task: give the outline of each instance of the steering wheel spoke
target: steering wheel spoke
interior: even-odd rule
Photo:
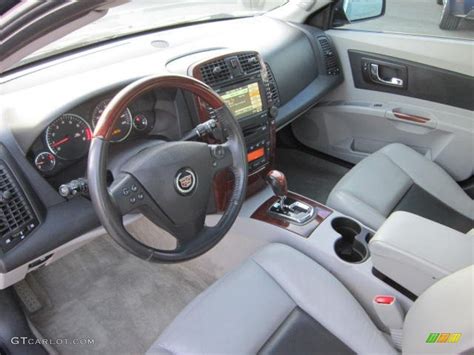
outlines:
[[[209,148],[211,153],[212,159],[212,167],[213,175],[225,169],[233,166],[234,162],[230,148],[228,142],[223,144],[209,144]]]

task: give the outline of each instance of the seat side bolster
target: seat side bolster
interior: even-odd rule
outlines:
[[[333,189],[328,199],[327,204],[338,211],[345,213],[359,220],[373,229],[377,229],[403,197],[413,184],[413,180],[389,158],[379,151],[369,156],[360,162],[343,177],[336,185]]]
[[[474,200],[469,197],[449,174],[434,162],[428,159],[412,149],[402,144],[394,143],[385,147],[378,152],[387,158],[412,179],[414,183],[439,200],[443,202],[458,212],[469,218],[474,219]]]
[[[160,354],[165,351],[172,354],[207,353],[256,353],[297,305],[292,300],[278,284],[263,270],[251,260],[247,260],[235,270],[230,272],[216,282],[192,301],[165,330],[146,354]]]
[[[376,230],[382,225],[386,218],[385,216],[364,201],[362,201],[349,192],[342,189],[332,191],[328,199],[327,204],[337,210],[337,211],[352,217],[358,220],[370,228]]]

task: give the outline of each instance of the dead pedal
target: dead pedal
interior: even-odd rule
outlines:
[[[17,294],[23,305],[29,313],[34,313],[38,311],[43,307],[39,299],[35,293],[26,280],[22,280],[14,285],[14,288]]]

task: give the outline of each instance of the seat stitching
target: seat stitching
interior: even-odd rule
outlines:
[[[351,192],[345,189],[340,189],[339,192],[351,197],[356,200],[372,209],[373,211],[381,215],[382,215],[382,213],[369,203],[365,201],[364,201],[355,195]]]
[[[250,260],[252,261],[270,277],[279,287],[293,302],[295,305],[299,306],[296,302],[288,293],[283,287],[274,277],[271,273],[267,270],[257,261],[252,256]]]

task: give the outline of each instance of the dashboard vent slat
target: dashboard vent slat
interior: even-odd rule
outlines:
[[[258,72],[261,70],[261,65],[257,54],[255,53],[249,52],[251,53],[243,53],[238,55],[238,59],[242,68],[243,71],[247,74]]]
[[[26,236],[25,231],[29,232],[32,229],[37,226],[37,219],[31,208],[31,207],[19,185],[12,173],[3,161],[0,161],[0,238],[2,242],[11,237],[22,236]]]
[[[267,87],[268,95],[269,100],[274,106],[279,107],[281,103],[278,89],[277,84],[272,71],[268,63],[265,63],[265,67],[267,72],[268,83]]]
[[[332,48],[330,43],[327,37],[323,36],[319,36],[321,37],[318,37],[318,41],[322,50],[323,55],[325,59],[326,67],[326,73],[329,75],[339,75],[340,71],[339,65],[337,59],[334,49]]]

